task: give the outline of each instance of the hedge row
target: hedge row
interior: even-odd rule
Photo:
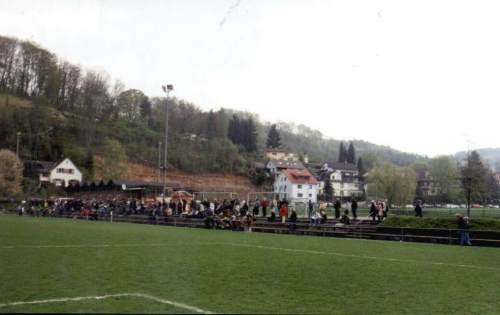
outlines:
[[[454,218],[424,218],[412,217],[396,216],[388,217],[388,218],[380,224],[380,226],[391,227],[423,228],[457,229],[457,220]],[[474,219],[470,218],[470,230],[496,230],[500,231],[500,220],[488,219]]]

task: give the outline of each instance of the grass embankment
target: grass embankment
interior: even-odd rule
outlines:
[[[381,223],[380,226],[393,227],[418,228],[429,228],[452,229],[457,229],[457,222],[456,218],[423,218],[413,217],[395,216],[391,216]],[[486,219],[470,219],[470,228],[473,230],[483,230],[500,231],[500,220]]]
[[[219,231],[196,229],[45,218],[18,217],[11,215],[0,215],[0,303],[83,296],[95,296],[120,293],[142,293],[220,313],[300,313],[367,314],[493,314],[499,311],[498,286],[500,279],[500,253],[498,249],[403,243]],[[134,312],[149,313],[183,312],[183,309],[135,297],[124,297],[101,300],[67,302],[0,307],[0,312],[108,312],[123,313]]]

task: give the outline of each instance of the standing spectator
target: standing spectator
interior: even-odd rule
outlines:
[[[280,214],[282,224],[284,224],[286,221],[287,216],[288,218],[288,209],[286,203],[282,203],[281,207],[279,211],[279,216]]]
[[[245,214],[249,211],[249,207],[245,200],[243,200],[242,203],[241,208],[241,212],[245,213]],[[254,215],[255,217],[255,214]]]
[[[378,204],[378,214],[377,218],[380,223],[383,219],[385,210],[385,203],[382,201],[381,200]]]
[[[335,218],[338,219],[340,218],[340,214],[341,204],[340,200],[337,199],[334,204],[335,214]]]
[[[294,230],[296,229],[297,215],[296,211],[293,208],[289,219],[290,223],[289,228],[290,230]]]
[[[420,203],[420,201],[417,201],[415,208],[415,216],[418,217],[422,217],[422,209]]]
[[[372,217],[372,221],[374,222],[377,215],[377,208],[374,200],[373,202],[372,200],[369,213],[370,218],[371,217]]]
[[[463,215],[459,214],[456,215],[457,219],[457,223],[460,235],[460,245],[464,246],[465,245],[471,246],[470,236],[469,235],[468,230],[470,226],[469,224],[468,217],[464,217]]]
[[[256,199],[253,207],[253,213],[254,217],[257,217],[259,213],[259,209],[260,203],[259,199]]]
[[[244,218],[243,223],[246,231],[251,232],[252,230],[253,222],[253,218],[249,211],[247,213]]]
[[[183,204],[181,199],[179,199],[176,207],[176,213],[174,214],[179,215],[182,213],[183,209]]]
[[[267,215],[267,209],[269,205],[268,199],[264,198],[263,199],[260,204],[260,205],[262,208],[262,213],[263,217],[266,217]]]
[[[351,210],[354,221],[355,220],[357,219],[357,211],[358,205],[356,200],[354,199],[353,198],[351,205]]]
[[[385,207],[383,215],[384,218],[387,218],[389,210],[389,204],[387,200],[385,202],[384,201]]]
[[[24,211],[24,207],[22,206],[18,206],[17,209],[18,215],[21,216],[22,216]]]
[[[311,200],[309,200],[308,203],[308,216],[310,219],[313,213],[314,207],[314,206]]]

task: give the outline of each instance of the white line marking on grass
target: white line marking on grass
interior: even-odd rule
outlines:
[[[226,245],[238,247],[243,247],[265,249],[292,252],[311,254],[322,255],[327,255],[344,257],[386,261],[395,262],[402,262],[407,263],[407,262],[427,264],[439,266],[443,266],[465,268],[483,270],[489,270],[500,271],[500,268],[494,267],[481,266],[462,264],[457,264],[440,262],[424,261],[417,260],[411,259],[404,259],[390,258],[350,254],[331,252],[320,251],[312,250],[296,249],[276,247],[265,246],[259,245],[239,244],[235,243],[217,243],[217,245]]]
[[[26,301],[12,302],[8,303],[0,304],[0,308],[5,307],[23,305],[40,304],[53,303],[68,302],[72,302],[86,300],[101,300],[110,298],[129,297],[137,297],[154,301],[159,302],[157,303],[167,304],[175,307],[184,309],[195,313],[214,314],[213,312],[208,311],[192,306],[164,299],[146,294],[140,293],[120,293],[118,294],[112,294],[100,296],[88,296],[68,298],[59,298],[42,300]]]
[[[120,247],[143,247],[166,246],[176,246],[181,244],[169,244],[165,243],[163,244],[157,243],[159,244],[76,244],[70,245],[72,244],[60,245],[28,245],[6,246],[0,246],[0,249],[7,249],[28,248],[97,248]]]

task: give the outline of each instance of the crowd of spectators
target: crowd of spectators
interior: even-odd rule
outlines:
[[[142,215],[148,216],[151,220],[167,220],[172,216],[184,218],[196,218],[203,219],[207,227],[227,229],[246,229],[251,230],[253,223],[257,217],[264,217],[271,222],[275,222],[277,213],[284,224],[289,217],[289,203],[285,200],[278,200],[256,199],[253,203],[251,210],[248,201],[236,199],[218,201],[217,199],[200,201],[180,199],[171,199],[165,202],[145,202],[133,198],[123,199],[100,200],[94,199],[60,198],[53,200],[36,200],[22,201],[17,208],[18,215],[45,216],[67,216],[80,217],[92,220],[98,220],[119,215],[121,216]],[[296,214],[293,210],[289,219],[296,221]]]
[[[239,230],[251,230],[257,217],[263,218],[269,222],[280,222],[293,228],[297,221],[297,213],[289,204],[287,200],[280,200],[263,198],[254,200],[250,203],[245,200],[234,199],[212,200],[205,199],[201,201],[168,198],[165,203],[160,201],[154,202],[145,202],[135,198],[99,200],[95,199],[60,198],[56,199],[23,201],[17,208],[18,215],[45,216],[64,216],[77,217],[92,220],[112,219],[117,216],[146,216],[152,221],[168,221],[173,216],[180,218],[193,218],[202,219],[207,228]],[[307,205],[309,224],[315,226],[327,223],[328,218],[325,205],[317,207],[310,201]],[[347,209],[342,216],[337,217],[337,222],[346,225],[350,224],[349,212]],[[358,204],[352,204],[353,216]]]

